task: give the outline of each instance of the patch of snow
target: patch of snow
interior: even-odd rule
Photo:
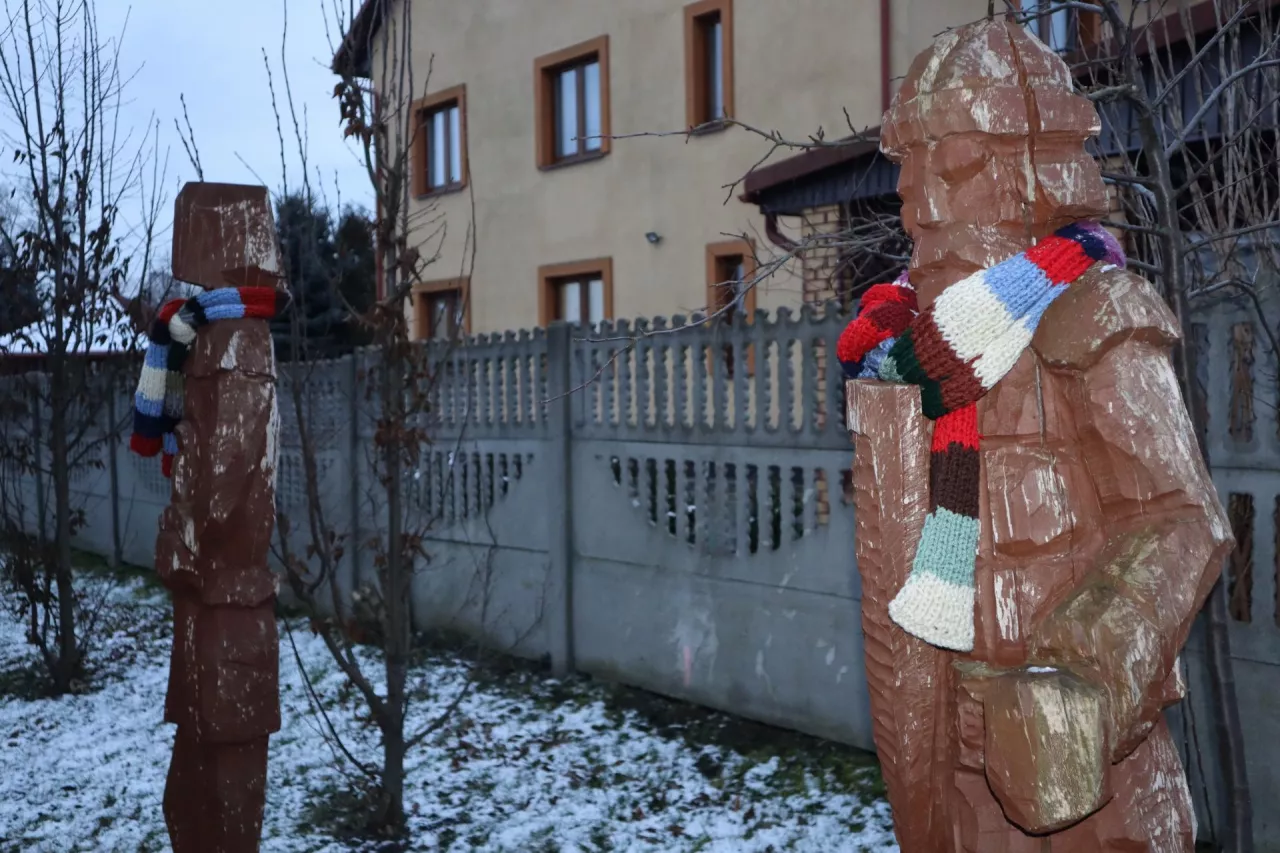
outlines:
[[[411,850],[496,851],[808,851],[827,853],[896,849],[885,802],[863,803],[863,793],[809,778],[780,790],[778,759],[754,763],[721,746],[697,746],[676,734],[657,732],[634,713],[620,711],[583,692],[596,689],[535,679],[534,688],[514,690],[499,678],[476,680],[444,727],[408,753],[405,807],[410,811]],[[161,805],[174,730],[161,722],[171,628],[167,597],[135,582],[111,591],[107,636],[98,649],[106,671],[92,693],[31,701],[0,694],[0,848],[35,853],[74,851],[168,851]],[[361,760],[376,760],[380,750],[376,727],[356,720],[357,700],[340,700],[344,683],[321,641],[298,622],[292,625],[297,658],[282,621],[280,664],[283,729],[272,737],[263,853],[339,853],[353,848],[334,839],[308,815],[333,792],[351,787],[348,774],[321,734],[324,724],[308,701],[298,659],[310,675],[343,739]],[[414,693],[407,728],[411,733],[443,712],[468,683],[469,663],[438,655],[410,678]],[[0,610],[0,676],[31,660],[22,622],[7,606]],[[360,656],[379,688],[382,674],[371,651]],[[709,760],[724,769],[715,782],[702,772]]]

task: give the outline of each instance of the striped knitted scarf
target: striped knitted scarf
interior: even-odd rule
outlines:
[[[160,309],[152,325],[144,364],[135,395],[134,428],[130,443],[130,449],[144,457],[152,457],[163,451],[162,467],[165,477],[171,477],[173,457],[179,452],[174,430],[182,418],[184,402],[184,363],[199,328],[214,321],[245,318],[272,319],[282,314],[288,303],[288,293],[269,287],[245,287],[209,290],[189,299],[169,301]]]
[[[1123,267],[1125,257],[1117,241],[1097,223],[1083,222],[1063,228],[1026,251],[949,286],[924,312],[917,312],[916,295],[903,273],[895,283],[872,286],[862,298],[859,313],[841,336],[836,353],[849,377],[919,385],[923,415],[935,421],[931,447],[930,506],[908,579],[889,606],[890,617],[907,632],[935,646],[969,652],[974,643],[974,571],[980,526],[978,517],[980,461],[976,403],[1010,371],[1030,342],[1047,307],[1097,261]]]

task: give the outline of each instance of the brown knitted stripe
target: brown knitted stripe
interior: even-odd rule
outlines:
[[[943,337],[934,320],[932,310],[918,316],[911,326],[913,346],[916,358],[922,370],[933,380],[940,381],[954,376],[967,374],[972,375],[972,371],[960,360],[948,342]]]
[[[930,482],[931,491],[930,498],[931,510],[942,507],[960,515],[977,519],[979,510],[979,487],[980,453],[954,442],[945,451],[939,451],[931,453]]]
[[[973,372],[971,366],[963,364],[957,359],[958,369],[946,379],[941,382],[941,395],[943,404],[947,411],[954,411],[964,406],[975,402],[986,394],[986,390]]]

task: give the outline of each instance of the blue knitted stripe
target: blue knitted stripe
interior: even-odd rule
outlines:
[[[1022,323],[1027,330],[1034,334],[1045,312],[1052,303],[1067,290],[1067,285],[1060,285],[1050,287],[1027,311]]]
[[[864,358],[862,367],[858,374],[857,378],[864,379],[878,379],[880,366],[897,339],[893,338],[888,338],[869,351]]]
[[[135,392],[135,410],[140,413],[149,417],[160,417],[163,412],[163,400],[150,398],[144,395],[140,392]]]
[[[1050,281],[1041,268],[1023,254],[1018,254],[985,271],[984,282],[986,287],[1002,304],[1015,320],[1025,313],[1029,307],[1037,302],[1044,290],[1050,287]]]
[[[206,322],[229,319],[242,319],[245,314],[245,308],[238,289],[232,288],[207,291],[198,295],[194,298],[203,310],[204,318]]]
[[[170,348],[168,344],[153,344],[147,347],[144,363],[145,367],[152,368],[161,371],[166,371]]]

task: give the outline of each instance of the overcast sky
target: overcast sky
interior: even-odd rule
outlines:
[[[332,91],[337,79],[327,70],[337,32],[328,33],[320,0],[97,0],[101,36],[122,38],[121,63],[125,71],[136,72],[127,91],[126,122],[139,128],[158,118],[163,148],[169,151],[169,200],[184,181],[196,179],[173,123],[181,114],[180,95],[185,95],[206,181],[265,184],[275,193],[281,188],[286,168],[290,186],[300,182],[300,157],[285,113],[286,166],[281,165],[280,148],[262,54],[265,47],[279,98],[284,99],[281,52],[287,10],[288,29],[285,56],[299,122],[305,122],[312,179],[318,170],[328,199],[335,200],[335,180],[343,201],[371,204],[372,195],[352,147],[343,143]]]

